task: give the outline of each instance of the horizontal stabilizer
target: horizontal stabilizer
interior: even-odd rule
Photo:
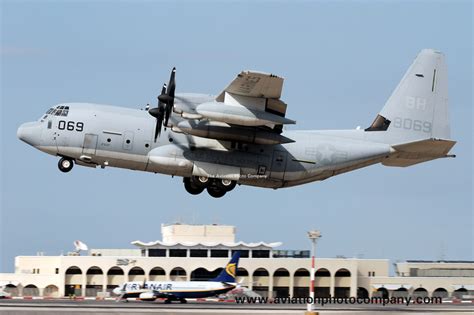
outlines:
[[[453,146],[455,145],[456,141],[439,139],[433,139],[429,139],[391,146],[396,151],[390,155],[390,157],[383,161],[382,164],[388,166],[393,166],[404,167],[439,158],[448,157],[448,153]]]

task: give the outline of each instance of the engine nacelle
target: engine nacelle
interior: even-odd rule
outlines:
[[[140,294],[139,297],[140,300],[148,301],[152,301],[156,300],[156,297],[153,292],[144,292]]]

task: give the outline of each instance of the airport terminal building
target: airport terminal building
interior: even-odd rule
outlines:
[[[91,249],[86,253],[71,252],[67,255],[53,256],[16,256],[14,273],[0,273],[0,288],[14,296],[46,296],[51,297],[74,296],[108,296],[114,288],[127,281],[164,281],[205,280],[216,276],[229,260],[233,252],[239,250],[241,254],[236,280],[260,295],[269,297],[284,296],[300,297],[309,295],[310,273],[310,250],[278,250],[282,243],[248,243],[235,241],[235,226],[171,224],[162,226],[162,240],[150,242],[133,241],[134,249]],[[395,264],[396,276],[389,276],[390,261],[386,259],[326,258],[316,257],[315,295],[320,297],[327,296],[346,297],[353,296],[368,297],[377,295],[390,297],[408,295],[452,297],[474,294],[474,261],[406,261]]]

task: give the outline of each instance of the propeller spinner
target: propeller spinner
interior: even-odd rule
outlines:
[[[156,142],[157,138],[160,134],[163,123],[164,122],[165,129],[168,125],[169,118],[173,109],[174,104],[175,90],[176,86],[175,79],[176,68],[174,67],[171,73],[169,83],[168,85],[164,84],[161,93],[158,97],[158,104],[156,108],[153,108],[148,111],[150,115],[156,118],[156,124],[154,141]]]

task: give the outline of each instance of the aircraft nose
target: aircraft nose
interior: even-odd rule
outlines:
[[[31,122],[29,123],[25,123],[20,126],[17,131],[17,137],[21,140],[33,146],[36,146],[40,144],[40,140],[41,136],[40,133],[41,129],[39,124],[35,122]]]
[[[116,295],[120,295],[121,293],[121,291],[120,287],[117,287],[113,289],[113,293]]]

